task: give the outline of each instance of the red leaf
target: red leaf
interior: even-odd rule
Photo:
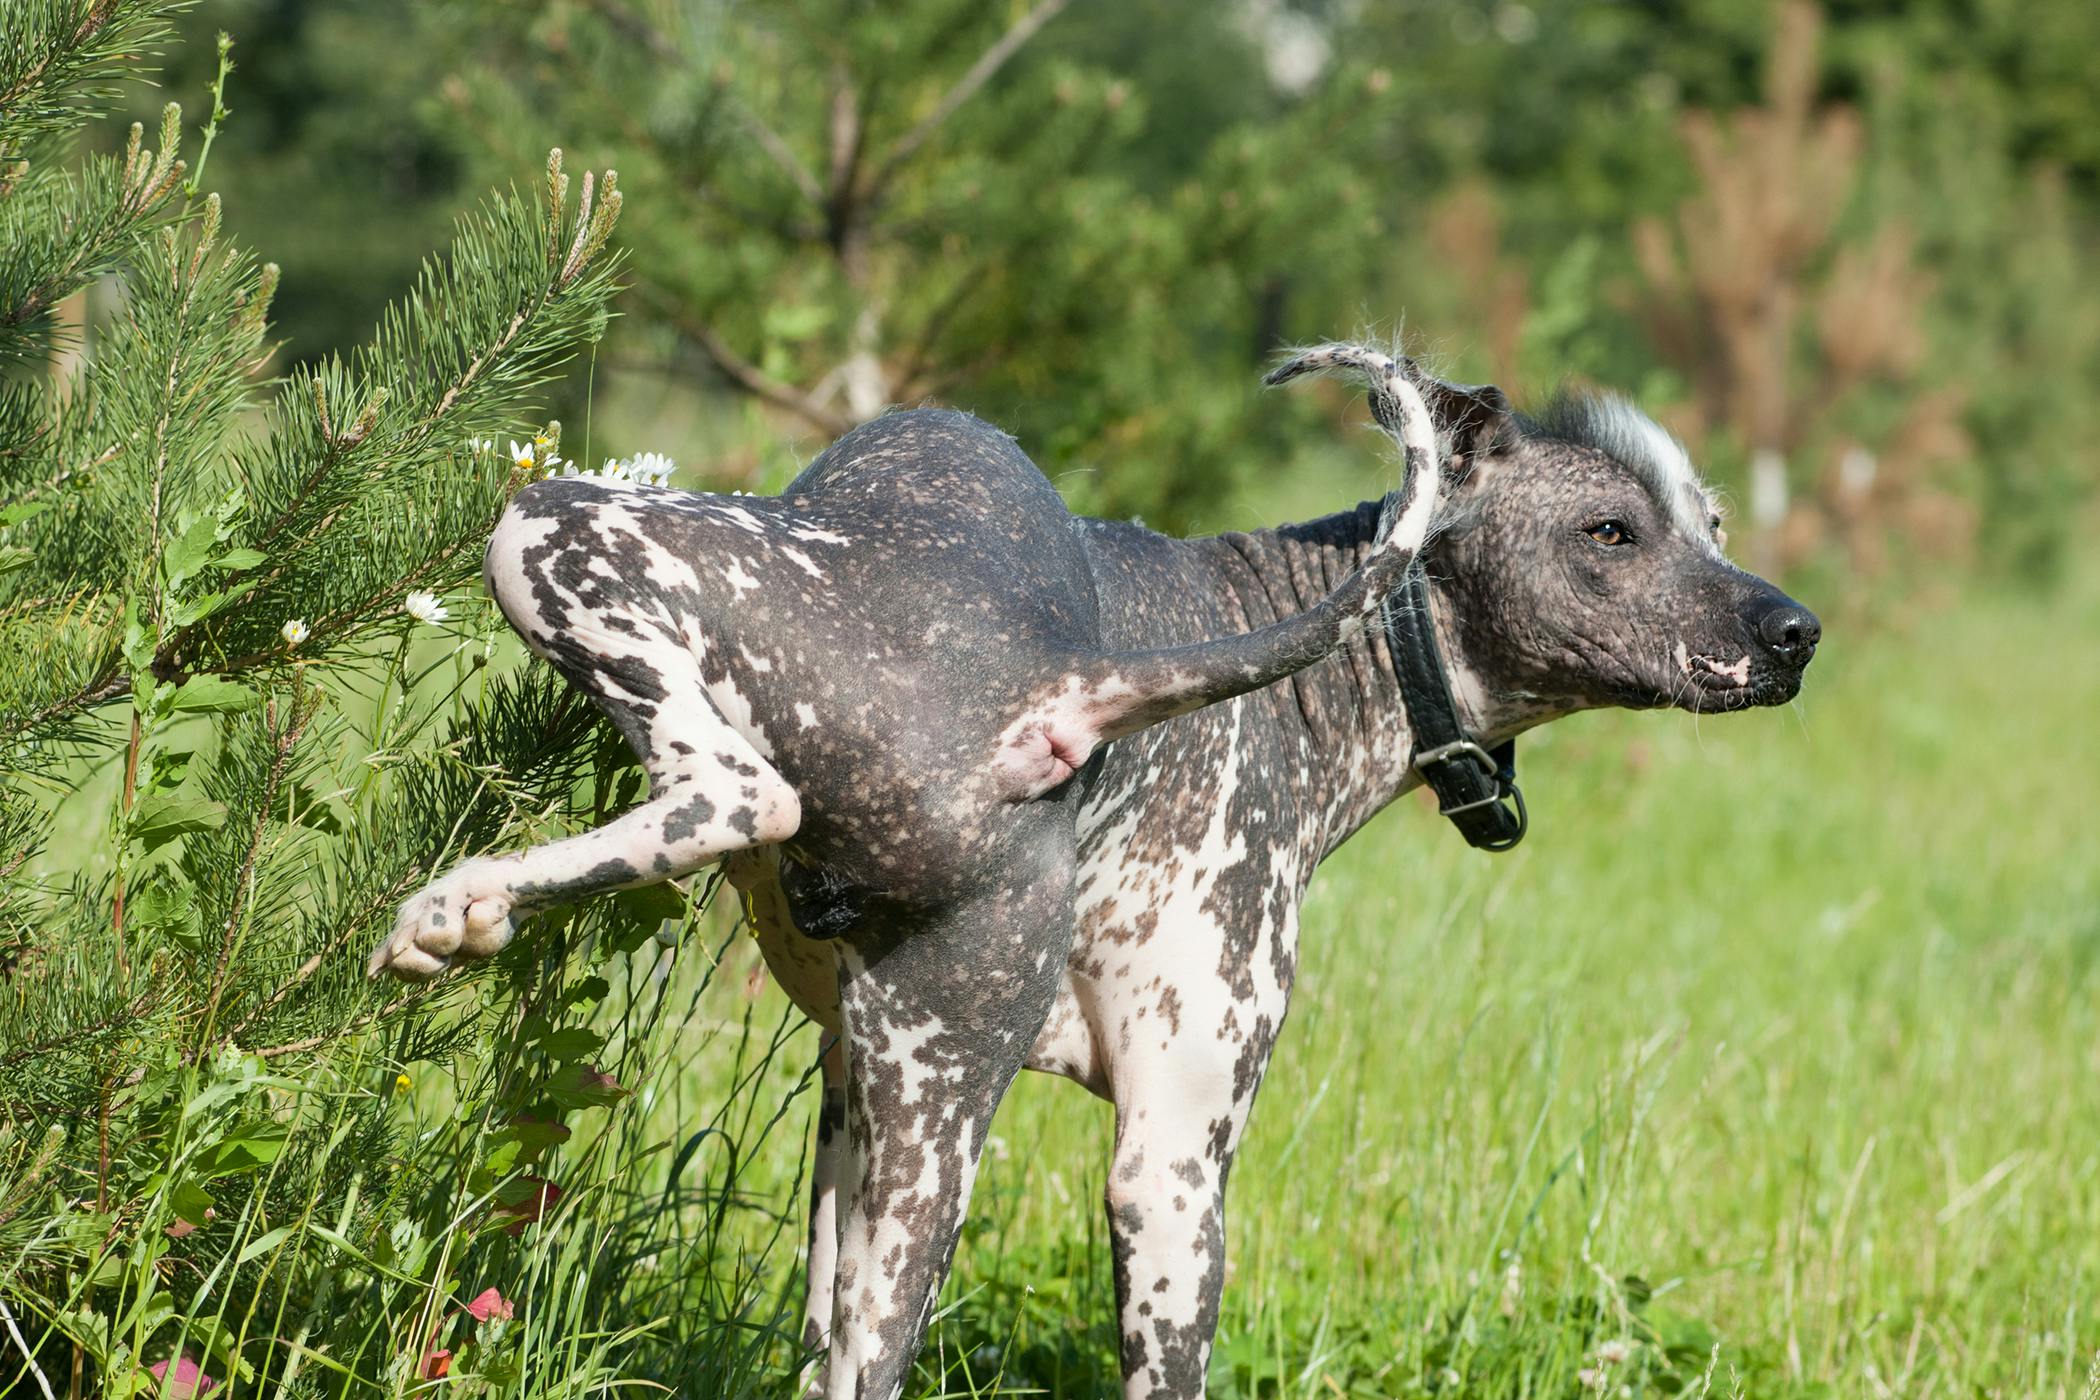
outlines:
[[[609,1106],[630,1095],[632,1091],[620,1085],[616,1078],[589,1064],[573,1063],[562,1067],[550,1080],[547,1087],[549,1097],[565,1110]]]
[[[528,1224],[538,1221],[563,1195],[562,1188],[552,1182],[536,1176],[526,1175],[517,1180],[527,1189],[523,1198],[513,1204],[499,1205],[491,1214],[506,1221],[505,1232],[512,1235],[521,1235]]]
[[[420,1378],[428,1380],[440,1379],[447,1375],[453,1353],[448,1349],[434,1349],[427,1352],[423,1359]]]
[[[632,1092],[620,1085],[615,1077],[598,1069],[594,1066],[585,1066],[586,1072],[583,1077],[583,1086],[616,1097],[623,1097]]]
[[[173,1360],[156,1363],[147,1369],[161,1383],[158,1393],[165,1400],[190,1400],[208,1393],[217,1387],[218,1381],[204,1373],[194,1360],[185,1355]]]
[[[509,1319],[515,1316],[512,1303],[502,1297],[496,1288],[490,1287],[463,1306],[464,1310],[478,1322],[485,1322],[493,1318]]]

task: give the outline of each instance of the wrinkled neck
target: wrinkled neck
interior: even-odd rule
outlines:
[[[1282,709],[1303,725],[1314,757],[1300,778],[1308,808],[1319,815],[1322,854],[1333,849],[1419,779],[1409,767],[1413,733],[1383,629],[1373,627],[1320,662],[1278,684],[1288,690]],[[1333,516],[1220,539],[1237,557],[1228,573],[1240,609],[1249,618],[1287,615],[1310,607],[1364,562],[1375,538],[1380,502],[1373,501]],[[1459,649],[1448,595],[1431,584],[1431,610],[1460,715],[1469,728],[1482,723],[1484,695]]]

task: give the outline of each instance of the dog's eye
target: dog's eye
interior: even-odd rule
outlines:
[[[1586,533],[1597,543],[1607,546],[1617,546],[1629,542],[1630,534],[1621,522],[1614,520],[1607,520],[1586,528]]]

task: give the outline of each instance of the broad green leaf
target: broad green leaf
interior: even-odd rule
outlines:
[[[127,666],[134,672],[143,676],[150,668],[157,644],[157,638],[145,623],[140,614],[140,598],[134,595],[125,602],[123,653]],[[135,695],[144,688],[141,684],[135,682]]]
[[[255,586],[254,579],[239,583],[228,589],[207,593],[180,603],[171,610],[170,619],[176,626],[187,626],[213,615],[251,591]]]
[[[497,1136],[499,1140],[515,1143],[520,1149],[513,1163],[516,1167],[531,1167],[550,1148],[568,1140],[572,1130],[557,1122],[526,1118],[513,1119]]]
[[[219,521],[207,515],[190,523],[167,547],[162,560],[163,575],[170,590],[178,587],[205,565],[218,541]]]
[[[255,692],[236,682],[219,677],[199,675],[191,678],[174,695],[172,706],[178,711],[220,713],[236,713],[252,707],[260,700]]]
[[[559,1005],[565,1010],[598,1003],[610,994],[609,982],[602,976],[593,975],[576,982],[562,994]]]
[[[173,1185],[169,1192],[170,1207],[177,1216],[193,1225],[201,1226],[206,1223],[206,1212],[216,1205],[215,1199],[196,1181],[184,1180]]]
[[[585,1027],[565,1027],[551,1032],[539,1040],[539,1046],[549,1057],[559,1062],[578,1060],[596,1053],[603,1046],[605,1039],[603,1034]]]
[[[231,571],[241,571],[253,568],[266,561],[267,556],[261,552],[250,548],[239,548],[229,551],[211,560],[212,566]]]
[[[495,1180],[510,1172],[516,1164],[522,1148],[521,1143],[514,1139],[507,1141],[499,1141],[487,1154],[482,1166],[482,1171],[487,1174],[487,1184],[474,1187],[478,1191],[486,1191],[492,1188]]]
[[[281,1154],[288,1137],[288,1127],[282,1123],[262,1122],[249,1125],[230,1135],[204,1156],[201,1169],[209,1178],[237,1174],[274,1161]]]
[[[651,934],[662,919],[682,919],[686,912],[686,900],[675,884],[665,882],[622,892],[615,896],[615,904],[623,915],[642,922]]]
[[[216,829],[223,825],[227,814],[223,804],[203,799],[179,797],[168,793],[153,793],[140,800],[133,813],[132,836],[148,853],[175,839],[193,832]]]
[[[140,786],[151,789],[171,789],[180,785],[186,777],[195,754],[195,750],[156,750],[148,749],[146,762],[150,763],[150,780],[142,778]]]
[[[128,905],[129,917],[133,925],[143,931],[153,931],[194,952],[201,947],[201,926],[190,887],[170,880],[158,880],[139,891]]]

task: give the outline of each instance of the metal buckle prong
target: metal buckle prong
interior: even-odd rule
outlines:
[[[1430,765],[1460,756],[1469,757],[1477,761],[1483,770],[1492,778],[1500,778],[1500,768],[1493,758],[1478,744],[1470,740],[1461,739],[1424,751],[1414,757],[1411,766],[1418,772]]]

